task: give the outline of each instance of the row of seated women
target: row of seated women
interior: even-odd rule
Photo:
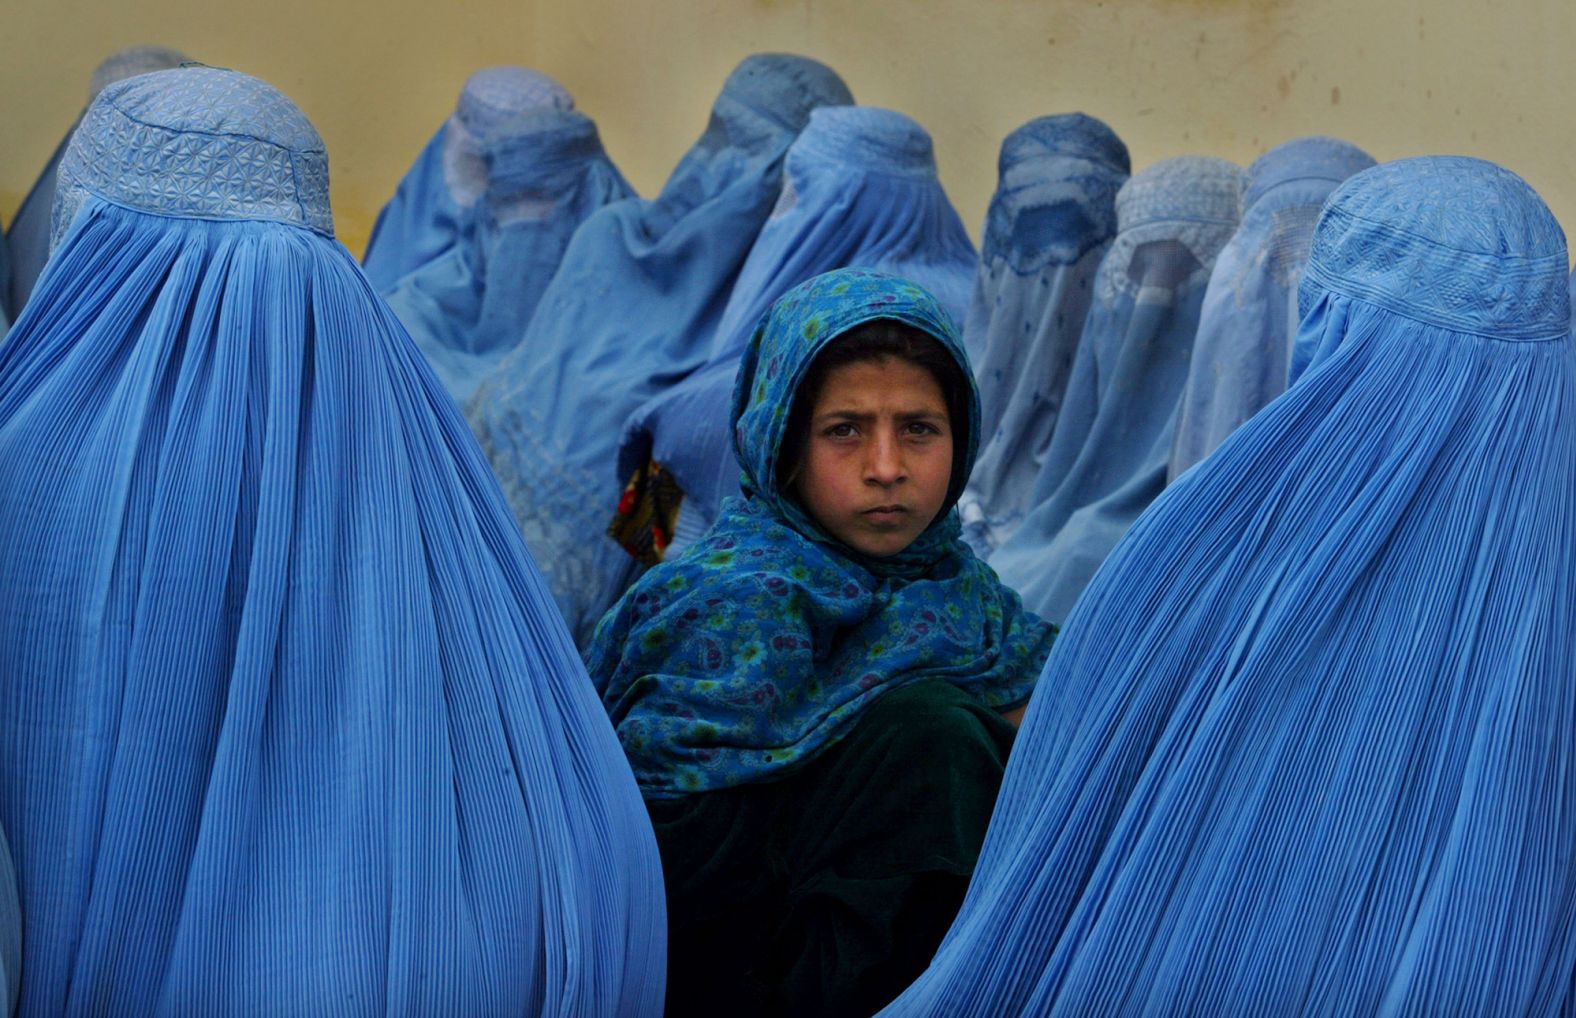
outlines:
[[[1564,234],[1527,184],[1491,163],[1434,156],[1359,170],[1360,156],[1319,142],[1304,186],[1332,193],[1319,213],[1282,216],[1310,239],[1231,291],[1213,286],[1242,198],[1238,172],[1212,159],[1166,163],[1124,183],[1109,131],[1084,117],[1030,125],[1003,156],[1067,138],[1075,171],[1043,192],[1007,158],[977,282],[955,215],[916,216],[903,188],[937,194],[927,139],[886,112],[850,107],[835,75],[810,60],[752,57],[729,80],[705,135],[655,202],[622,196],[616,171],[596,173],[600,210],[549,229],[547,190],[493,180],[507,150],[562,168],[561,152],[485,137],[486,187],[446,213],[458,240],[380,286],[370,270],[410,210],[395,200],[361,269],[334,240],[323,143],[287,98],[245,74],[189,66],[105,87],[74,133],[55,174],[52,250],[0,354],[0,814],[13,848],[21,949],[4,966],[27,1014],[658,1014],[1051,1014],[1559,1014],[1570,1005],[1576,962],[1573,595],[1576,560],[1576,391]],[[1257,394],[1216,402],[1199,350],[1216,291],[1282,316],[1295,289],[1298,319],[1231,363],[1280,359]],[[891,218],[856,240],[796,161],[818,153],[867,166]],[[650,569],[607,538],[606,475],[623,441],[630,488],[615,521]],[[711,498],[663,449],[731,447]],[[545,136],[594,154],[594,136],[546,86]],[[1042,519],[1049,505],[1107,544],[1087,561]],[[449,142],[450,121],[427,170],[461,179],[475,152]],[[1203,453],[1181,441],[1177,418],[1223,422]],[[502,243],[518,229],[557,237],[556,259]],[[1020,478],[1069,458],[1062,484]],[[477,444],[455,404],[466,378]],[[728,378],[720,429],[709,390]],[[912,248],[870,239],[911,229]]]

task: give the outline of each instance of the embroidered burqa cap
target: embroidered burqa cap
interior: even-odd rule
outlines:
[[[0,278],[0,310],[8,310],[13,320],[26,303],[49,255],[52,214],[54,205],[57,168],[76,125],[73,124],[55,150],[19,208],[6,233],[11,262],[9,278]],[[157,45],[138,45],[111,54],[93,72],[89,88],[89,103],[109,84],[140,74],[176,67],[188,58],[180,51]]]

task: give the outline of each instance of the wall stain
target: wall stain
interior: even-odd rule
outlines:
[[[1333,87],[1331,90],[1330,103],[1333,105],[1339,105],[1341,101],[1341,92],[1339,87]]]

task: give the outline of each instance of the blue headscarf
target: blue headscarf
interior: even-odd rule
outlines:
[[[779,203],[757,238],[719,326],[710,364],[647,403],[625,425],[617,476],[626,480],[650,459],[662,464],[685,493],[672,552],[705,531],[717,516],[724,498],[739,493],[739,472],[731,445],[731,396],[746,343],[774,302],[791,288],[820,273],[843,267],[869,268],[905,277],[931,292],[954,319],[961,315],[977,260],[966,230],[937,179],[931,138],[918,123],[900,113],[882,108],[848,106],[820,108],[789,151]]]
[[[332,234],[326,156],[318,134],[283,94],[236,72],[194,67],[138,77],[107,89],[88,111],[62,163],[56,222],[64,235],[0,358],[0,819],[11,835],[24,906],[23,1014],[658,1014],[663,996],[664,916],[656,846],[626,761],[472,437],[425,361]]]
[[[519,342],[576,228],[599,208],[635,193],[607,158],[592,120],[576,112],[551,112],[523,116],[486,141],[487,188],[475,205],[473,228],[446,253],[403,278],[386,297],[454,399],[463,405],[479,382]]]
[[[781,297],[753,335],[744,356],[733,401],[734,448],[745,477],[745,495],[726,500],[721,516],[702,541],[643,575],[602,622],[587,653],[588,666],[647,798],[662,798],[778,778],[805,763],[845,734],[869,703],[884,692],[924,678],[943,678],[997,708],[1023,703],[1054,638],[1055,628],[1023,610],[1018,599],[962,542],[953,506],[975,452],[979,398],[970,385],[968,420],[954,424],[962,467],[940,515],[908,548],[889,558],[864,557],[826,535],[777,484],[777,466],[792,399],[815,357],[840,335],[867,321],[893,318],[941,341],[968,377],[967,360],[952,324],[934,298],[909,281],[864,270],[841,270],[813,278]]]
[[[1117,195],[1119,232],[1097,273],[1095,295],[1054,433],[1032,495],[1034,506],[1012,537],[989,557],[992,565],[1034,611],[1051,619],[1065,618],[1081,590],[1126,529],[1164,487],[1177,414],[1207,280],[1215,258],[1235,230],[1242,172],[1224,160],[1190,156],[1162,161],[1134,176]]]
[[[1286,389],[1291,341],[1297,330],[1297,291],[1318,214],[1329,194],[1350,176],[1375,164],[1371,157],[1351,144],[1327,137],[1308,137],[1286,142],[1261,156],[1248,169],[1241,225],[1218,257],[1205,294],[1193,356],[1172,449],[1168,475],[1171,480],[1213,451],[1225,437]]]
[[[998,187],[986,217],[984,251],[963,331],[982,391],[983,438],[981,455],[960,504],[965,538],[984,557],[1008,538],[1032,506],[1031,495],[1050,442],[1094,290],[1094,275],[1117,228],[1115,196],[1131,171],[1127,148],[1105,123],[1081,113],[1037,118],[1007,136],[1000,150]]]
[[[1552,1015],[1568,1004],[1576,949],[1576,680],[1576,362],[1572,362],[1564,237],[1546,207],[1519,177],[1479,160],[1437,157],[1394,162],[1357,174],[1331,197],[1318,224],[1301,288],[1302,334],[1321,332],[1320,357],[1302,379],[1160,497],[1115,550],[1070,617],[1023,725],[968,900],[929,972],[886,1012],[891,1015],[1107,1014]]]
[[[8,286],[8,300],[0,300],[13,319],[21,312],[49,256],[53,205],[55,201],[57,168],[77,123],[73,124],[53,153],[19,208],[6,234],[11,263]],[[142,45],[120,50],[107,58],[93,71],[88,96],[89,103],[108,85],[136,75],[176,67],[188,58],[178,51],[160,46]],[[7,283],[6,277],[0,274],[0,284]]]
[[[453,113],[428,142],[377,217],[363,257],[363,271],[381,293],[392,289],[403,276],[436,260],[470,237],[475,226],[472,211],[488,186],[486,143],[524,115],[574,110],[573,99],[563,86],[548,76],[524,67],[504,65],[480,69],[467,78]]]
[[[767,53],[746,58],[731,74],[716,101],[707,130],[681,161],[656,200],[627,199],[597,212],[577,231],[521,343],[480,386],[465,410],[573,633],[583,642],[626,583],[635,562],[605,533],[618,489],[617,450],[624,421],[646,400],[691,373],[706,360],[719,320],[751,245],[777,198],[785,152],[816,107],[851,102],[846,86],[828,67],[802,57]]]

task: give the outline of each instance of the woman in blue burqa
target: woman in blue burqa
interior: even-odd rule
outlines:
[[[519,343],[575,230],[596,210],[634,193],[605,154],[595,124],[583,114],[566,111],[543,111],[506,118],[478,140],[485,166],[485,190],[471,207],[469,228],[445,253],[403,277],[384,295],[458,405],[469,399],[478,383]]]
[[[814,276],[779,299],[751,336],[743,357],[731,418],[744,495],[725,500],[719,519],[699,542],[643,575],[599,626],[586,659],[635,770],[661,845],[670,916],[669,1014],[868,1016],[925,966],[958,906],[974,864],[1014,732],[1012,722],[1054,640],[1055,627],[1028,612],[961,540],[955,504],[974,458],[979,402],[956,329],[933,296],[911,281],[859,269]]]
[[[1054,619],[1063,619],[1110,550],[1165,485],[1177,418],[1206,288],[1215,259],[1236,229],[1242,177],[1240,168],[1214,157],[1180,156],[1151,165],[1126,181],[1116,196],[1118,232],[1095,274],[1095,292],[1052,431],[1023,515],[1011,536],[989,553],[987,560],[1032,610]]]
[[[617,451],[623,423],[649,398],[687,376],[706,361],[719,321],[752,244],[778,198],[785,153],[816,107],[852,102],[845,84],[831,69],[813,60],[781,53],[749,56],[728,76],[703,135],[681,160],[655,200],[630,199],[601,209],[577,230],[522,340],[480,385],[465,411],[572,631],[582,644],[631,576],[635,563],[606,533],[611,504],[627,477],[617,477]]]
[[[1292,343],[1298,325],[1297,292],[1318,215],[1329,195],[1349,176],[1375,164],[1373,159],[1357,147],[1333,138],[1316,136],[1295,139],[1273,148],[1254,161],[1245,175],[1242,222],[1215,262],[1207,285],[1172,447],[1168,476],[1171,480],[1215,450],[1224,438],[1286,389]]]
[[[664,985],[663,905],[655,846],[630,770],[471,435],[419,353],[333,234],[323,142],[290,100],[263,83],[232,71],[183,67],[109,87],[88,111],[61,164],[55,252],[0,358],[0,693],[0,814],[12,839],[25,906],[23,1014],[656,1014]]]
[[[473,235],[476,206],[488,188],[487,141],[523,116],[573,111],[573,97],[557,80],[532,69],[509,64],[479,69],[465,81],[454,110],[425,145],[377,217],[363,257],[363,269],[377,290],[387,292],[404,276],[439,259]]]
[[[1031,508],[1035,485],[1047,457],[1094,292],[1096,272],[1117,230],[1116,195],[1131,173],[1128,149],[1101,120],[1080,113],[1040,117],[1013,131],[1002,143],[998,162],[999,182],[984,223],[982,256],[963,329],[981,389],[983,423],[980,457],[959,505],[966,540],[985,558],[1011,536]]]
[[[1157,499],[1120,542],[1070,615],[1026,716],[969,897],[930,970],[885,1013],[893,1016],[1111,1015],[1503,1016],[1559,1014],[1569,995],[1576,937],[1576,697],[1576,367],[1572,360],[1565,237],[1542,200],[1513,173],[1475,159],[1433,157],[1388,163],[1353,176],[1324,206],[1301,287],[1301,334],[1315,349],[1307,374]]]

